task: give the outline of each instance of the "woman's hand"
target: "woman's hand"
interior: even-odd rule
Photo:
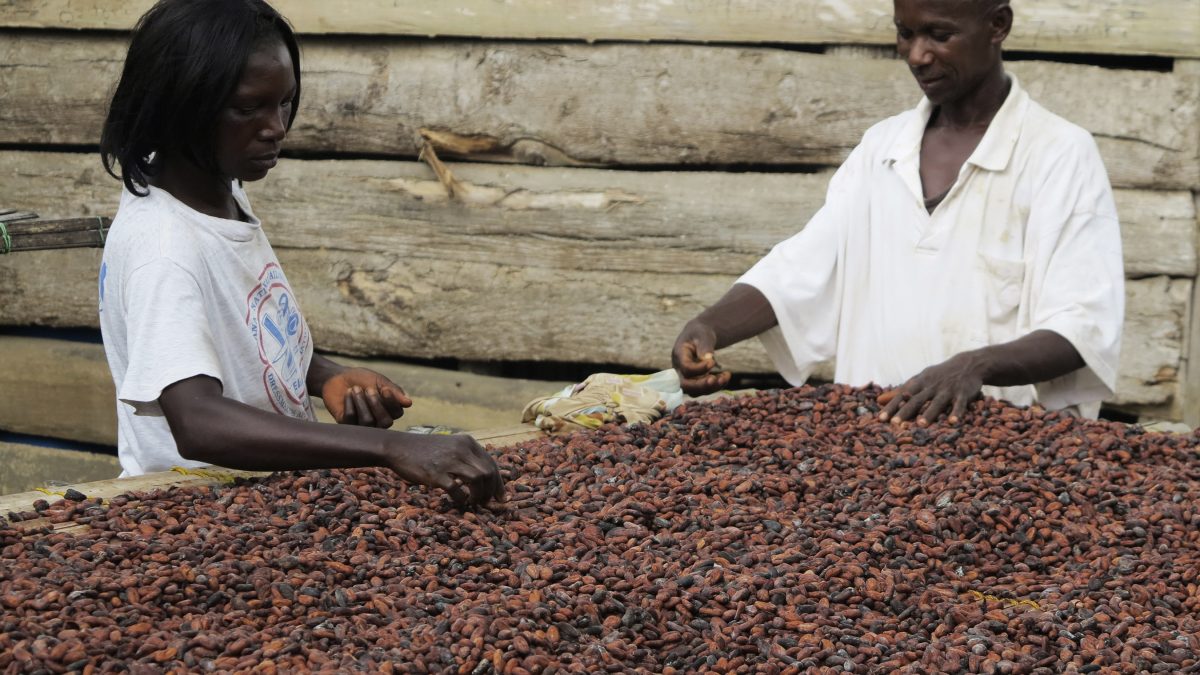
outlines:
[[[343,369],[327,377],[321,387],[321,396],[327,409],[338,423],[383,428],[391,427],[395,419],[402,417],[405,409],[411,406],[412,402],[402,388],[383,375],[370,369],[356,367]]]
[[[395,441],[389,444],[388,466],[408,482],[444,489],[456,504],[463,506],[485,505],[491,502],[503,503],[506,499],[504,483],[497,464],[490,454],[472,437],[464,434],[437,435],[391,434]]]

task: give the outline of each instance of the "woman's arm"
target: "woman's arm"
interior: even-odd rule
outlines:
[[[208,376],[195,376],[168,386],[158,398],[180,453],[184,458],[242,470],[289,470],[380,466],[394,469],[405,481],[446,489],[457,503],[479,504],[504,499],[504,486],[494,459],[468,435],[434,436],[390,432],[372,428],[321,424],[264,411],[223,396],[221,382]]]

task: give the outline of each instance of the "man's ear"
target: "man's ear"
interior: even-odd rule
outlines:
[[[1014,16],[1010,5],[1006,1],[992,11],[990,19],[991,41],[993,45],[999,45],[1004,42],[1010,33],[1012,28]]]

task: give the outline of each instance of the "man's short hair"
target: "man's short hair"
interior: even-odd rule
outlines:
[[[980,11],[985,13],[1010,4],[1010,0],[970,0],[979,6]]]

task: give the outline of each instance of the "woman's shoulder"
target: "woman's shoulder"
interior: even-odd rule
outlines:
[[[121,201],[105,242],[105,259],[118,258],[128,263],[130,268],[136,268],[160,258],[166,258],[185,264],[199,259],[200,246],[195,237],[195,229],[189,225],[186,213],[174,208],[161,190],[150,188],[147,195],[135,195],[127,190],[123,191]]]

